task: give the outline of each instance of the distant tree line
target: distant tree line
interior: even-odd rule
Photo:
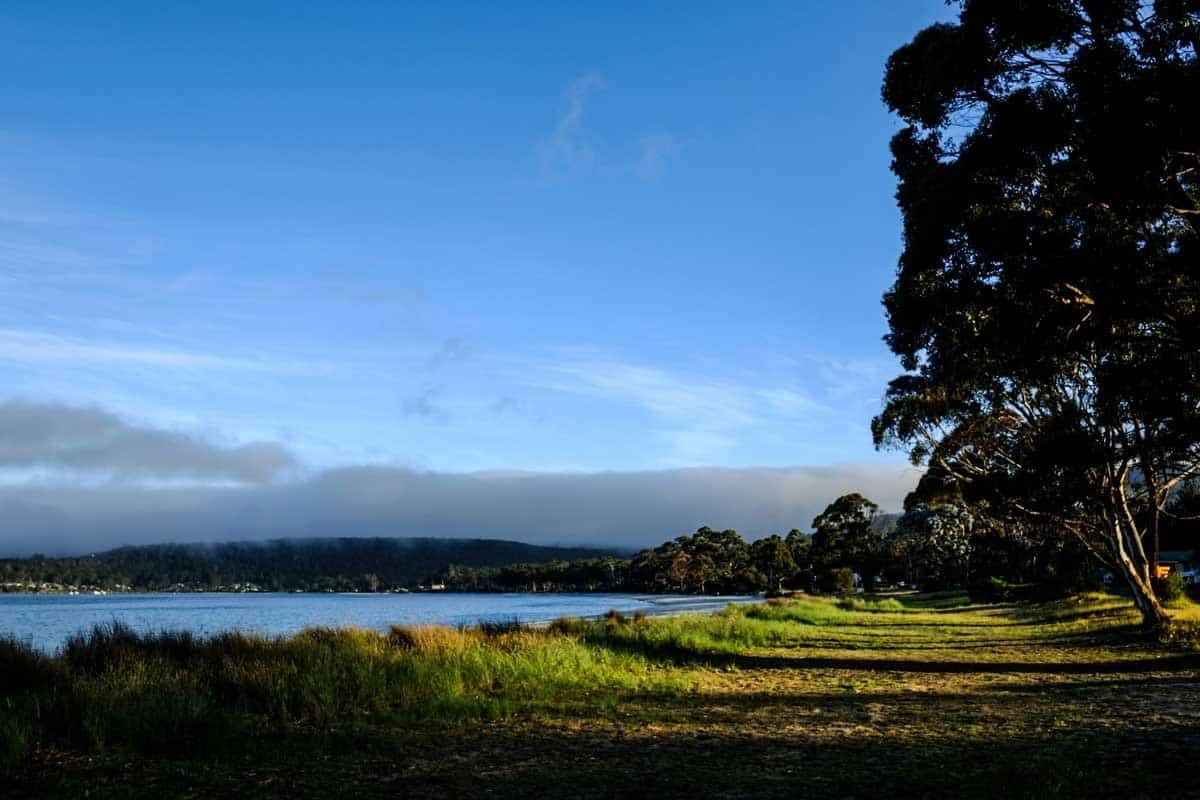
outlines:
[[[0,560],[0,591],[64,591],[71,587],[139,591],[304,591],[371,592],[431,585],[439,581],[449,564],[458,563],[470,568],[528,561],[583,560],[613,553],[600,548],[543,547],[502,540],[355,538],[277,540],[259,543],[171,544],[121,548],[83,557],[48,557],[36,554],[28,558]]]
[[[695,534],[680,536],[651,549],[645,549],[632,558],[605,557],[572,562],[527,563],[496,567],[472,568],[456,564],[448,567],[443,578],[447,590],[472,591],[547,591],[729,594],[777,590],[802,584],[809,573],[809,537],[794,529],[785,536],[773,535],[748,544],[735,530],[718,531],[703,526]]]
[[[907,499],[903,514],[880,513],[877,504],[855,492],[838,498],[812,521],[812,534],[797,529],[748,542],[733,530],[718,531],[705,527],[627,558],[612,557],[479,567],[451,565],[439,577],[448,590],[496,592],[618,592],[723,594],[796,590],[826,592],[905,586],[927,589],[965,588],[985,598],[1007,592],[1035,596],[1055,596],[1101,585],[1101,565],[1081,542],[1063,535],[1054,525],[1037,525],[1021,518],[995,518],[987,509],[937,491],[937,481],[924,481]],[[1182,548],[1195,541],[1200,510],[1200,489],[1191,484],[1173,496],[1165,511],[1164,543]]]
[[[797,529],[747,542],[735,530],[700,529],[629,556],[604,549],[543,547],[501,540],[390,539],[313,539],[207,545],[175,544],[121,548],[88,557],[0,559],[0,591],[65,591],[73,588],[112,591],[245,591],[374,592],[433,588],[469,592],[612,592],[714,594],[802,591],[831,592],[905,585],[930,589],[965,588],[987,594],[1001,586],[1022,585],[1044,594],[1059,594],[1097,585],[1099,563],[1084,545],[1049,523],[1001,514],[984,503],[972,503],[931,469],[906,500],[903,514],[883,513],[873,501],[855,492],[835,499],[811,523],[811,534]],[[1200,525],[1200,484],[1188,481],[1174,493],[1162,510],[1161,536],[1165,547],[1193,548]]]

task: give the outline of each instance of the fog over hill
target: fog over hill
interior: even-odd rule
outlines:
[[[181,433],[132,425],[107,412],[58,406],[8,403],[0,406],[0,468],[38,472],[0,487],[0,556],[80,553],[120,546],[169,542],[209,542],[304,537],[394,537],[501,538],[536,544],[633,548],[649,547],[702,526],[737,529],[747,540],[796,527],[805,528],[830,500],[855,490],[873,499],[884,510],[897,510],[919,475],[914,469],[892,465],[843,465],[772,468],[696,468],[672,470],[588,473],[511,472],[437,473],[396,466],[354,466],[307,472],[284,446],[269,441],[226,446]]]

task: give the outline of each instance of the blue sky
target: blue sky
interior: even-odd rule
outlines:
[[[902,2],[600,5],[451,3],[6,3],[0,13],[0,248],[0,357],[5,399],[107,409],[136,425],[180,431],[229,446],[256,441],[282,442],[310,470],[369,464],[427,470],[629,471],[685,468],[904,463],[903,454],[874,452],[867,426],[897,365],[879,339],[886,329],[879,298],[893,275],[901,240],[886,142],[898,126],[878,99],[885,58],[919,29],[949,13],[940,0]]]

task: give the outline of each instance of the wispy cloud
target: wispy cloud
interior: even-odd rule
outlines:
[[[186,351],[148,348],[109,343],[97,344],[39,332],[11,329],[0,329],[0,359],[24,363],[57,362],[92,364],[99,362],[137,365],[151,367],[214,370],[239,370],[273,372],[290,372],[308,369],[312,366],[299,363],[249,359]]]
[[[649,367],[613,362],[562,365],[560,371],[577,379],[576,390],[598,394],[617,400],[634,403],[666,420],[691,421],[709,429],[730,429],[756,423],[757,417],[743,390],[733,384],[687,381],[662,370]]]
[[[672,461],[682,464],[699,464],[712,463],[731,450],[738,444],[738,438],[731,432],[700,429],[683,429],[681,430],[660,430],[656,432],[656,439],[667,447],[672,456]]]
[[[436,351],[427,361],[425,366],[428,371],[436,371],[447,365],[464,361],[470,358],[472,354],[472,349],[462,337],[451,337],[444,340]]]
[[[654,434],[670,453],[668,462],[682,464],[716,463],[739,444],[744,433],[783,421],[802,422],[828,414],[828,409],[792,388],[761,388],[733,381],[685,379],[661,369],[611,361],[585,361],[557,365],[553,371],[570,380],[558,380],[552,386],[562,391],[589,395],[638,407],[651,414],[658,424]]]
[[[797,416],[805,414],[825,412],[829,409],[806,395],[791,389],[778,388],[756,389],[757,395],[779,414],[791,416]]]
[[[679,141],[669,133],[657,132],[644,135],[638,141],[639,154],[635,167],[636,174],[643,179],[652,179],[661,175],[670,161],[678,155],[680,148]]]
[[[89,270],[111,263],[106,257],[85,252],[81,249],[60,244],[35,241],[9,236],[0,237],[0,269],[3,273],[18,276],[30,275],[47,269],[73,271]]]
[[[793,368],[803,374],[808,375],[814,384],[822,387],[822,400],[828,404],[866,406],[878,404],[888,381],[898,373],[898,366],[893,359],[849,359],[816,354],[809,354],[793,359]]]
[[[633,174],[646,181],[659,177],[679,154],[681,147],[677,137],[665,131],[650,131],[633,140],[634,154],[614,157],[610,163],[602,163],[584,125],[584,117],[590,100],[595,93],[607,86],[604,77],[594,72],[583,75],[571,83],[564,94],[562,107],[551,132],[538,143],[537,152],[541,173],[547,177],[557,177],[592,168],[607,167],[622,174]],[[620,147],[628,153],[628,141],[623,138]]]
[[[590,96],[604,86],[604,79],[599,73],[588,73],[572,82],[565,94],[563,107],[550,134],[540,142],[538,149],[540,166],[544,175],[553,176],[591,165],[595,159],[594,151],[583,135],[582,126],[585,109]]]
[[[427,386],[417,393],[402,400],[401,405],[403,414],[407,417],[415,417],[443,423],[449,422],[450,416],[449,412],[438,399],[442,389],[438,386]]]
[[[523,413],[524,408],[522,402],[511,396],[503,396],[495,400],[488,405],[488,410],[493,414],[497,416],[518,415]]]

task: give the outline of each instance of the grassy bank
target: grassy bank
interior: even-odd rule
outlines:
[[[143,635],[114,624],[71,639],[58,657],[47,657],[13,641],[0,643],[0,673],[8,677],[2,692],[5,713],[0,728],[0,753],[10,767],[40,744],[61,745],[93,752],[116,749],[184,755],[208,751],[232,734],[297,728],[325,731],[349,724],[374,723],[483,722],[571,702],[602,708],[617,692],[681,690],[686,684],[678,672],[667,674],[653,662],[637,655],[589,645],[571,637],[509,626],[456,629],[441,627],[395,627],[387,634],[355,629],[313,629],[285,639],[229,634],[203,639],[184,634]]]
[[[324,796],[359,784],[408,795],[603,796],[686,795],[838,796],[885,791],[901,795],[963,793],[1012,796],[1146,796],[1159,791],[1192,791],[1188,755],[1200,749],[1200,655],[1144,637],[1126,600],[1096,595],[1034,606],[973,605],[962,595],[833,600],[800,599],[731,608],[714,615],[560,621],[541,631],[498,626],[467,629],[395,628],[389,632],[311,630],[293,638],[141,636],[117,626],[74,639],[54,658],[11,642],[0,643],[0,754],[11,790],[36,795],[71,794],[84,785],[95,794],[201,796],[246,789],[272,796]]]

